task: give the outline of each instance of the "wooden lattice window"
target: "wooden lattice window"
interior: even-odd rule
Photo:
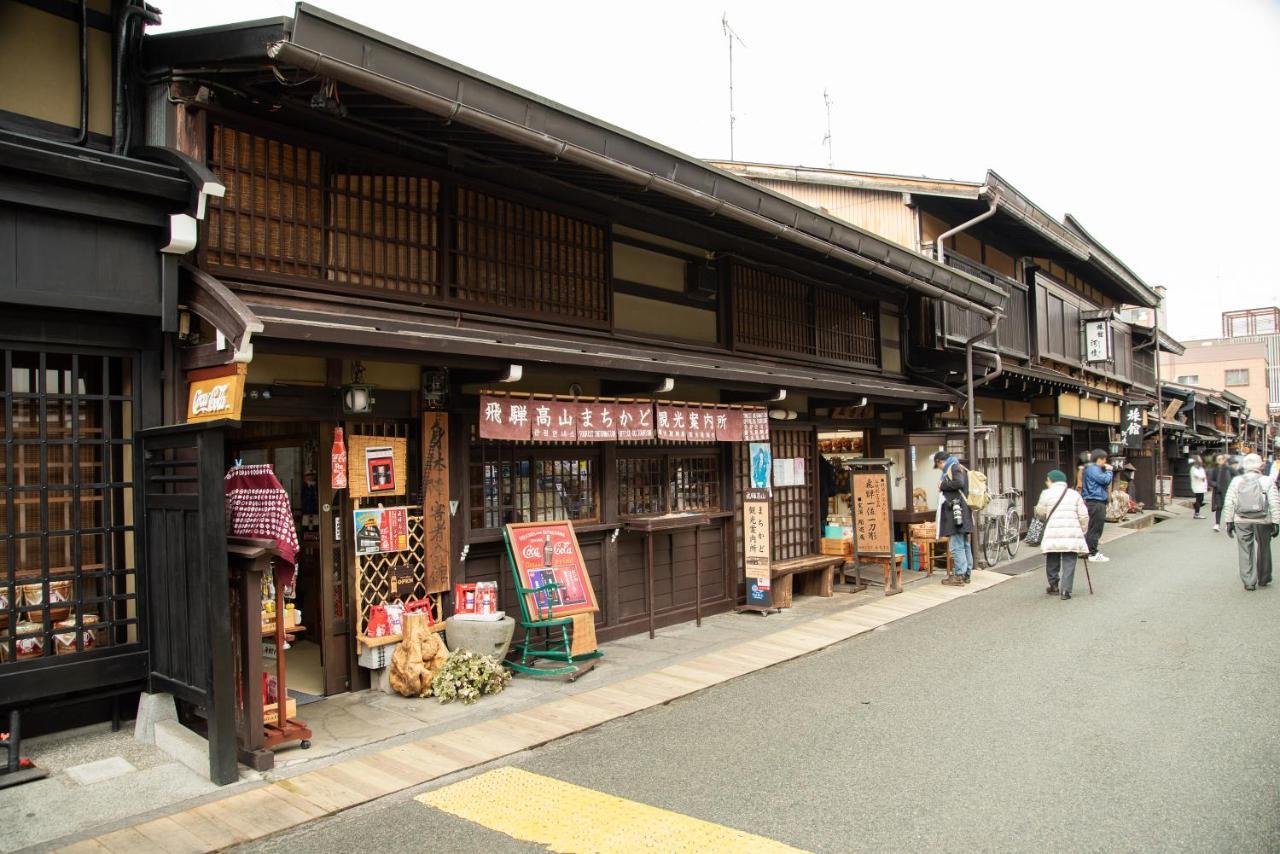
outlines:
[[[324,175],[321,154],[314,149],[215,124],[209,151],[209,165],[226,188],[225,197],[209,199],[206,236],[201,242],[206,264],[215,269],[258,272],[314,279],[324,278]]]
[[[814,432],[807,430],[774,430],[771,436],[773,459],[804,459],[805,482],[802,486],[780,487],[775,485],[772,489],[771,504],[771,531],[773,560],[777,561],[815,554],[817,532],[815,490]]]
[[[618,511],[620,516],[656,515],[669,512],[716,511],[721,510],[721,489],[720,456],[715,453],[696,454],[655,454],[621,457],[617,461],[618,485]]]
[[[0,667],[18,660],[82,652],[92,648],[138,640],[133,434],[137,409],[137,361],[127,356],[0,348]]]
[[[455,283],[454,298],[460,301],[549,316],[575,318],[586,324],[605,326],[609,321],[608,242],[604,228],[583,220],[517,203],[461,186],[455,190],[454,267]]]
[[[340,165],[329,177],[329,210],[328,279],[332,282],[409,296],[439,297],[439,183],[429,178],[401,175],[368,174]]]
[[[741,349],[801,356],[858,365],[879,366],[877,307],[874,301],[860,299],[843,291],[777,272],[735,262],[731,267],[734,298],[734,343]]]
[[[485,442],[472,440],[469,471],[470,529],[475,530],[499,528],[508,523],[557,520],[592,521],[599,519],[598,463],[600,451],[596,448],[546,448],[517,443]]]

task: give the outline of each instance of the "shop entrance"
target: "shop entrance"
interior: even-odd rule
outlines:
[[[350,687],[349,634],[345,619],[345,588],[342,555],[330,536],[322,536],[322,521],[342,517],[332,492],[327,489],[327,455],[321,460],[321,435],[332,435],[317,425],[250,423],[229,438],[226,464],[270,464],[290,501],[299,541],[294,599],[300,627],[284,652],[289,692],[301,701],[343,692]],[[287,426],[289,434],[277,432]]]

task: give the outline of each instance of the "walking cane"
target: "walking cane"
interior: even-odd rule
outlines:
[[[1093,590],[1090,576],[1088,566],[1088,556],[1086,556],[1084,562],[1084,568],[1089,591],[1090,595],[1092,595],[1094,591]]]

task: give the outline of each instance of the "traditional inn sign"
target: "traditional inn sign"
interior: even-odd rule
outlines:
[[[1091,363],[1107,362],[1112,360],[1110,325],[1106,319],[1086,321],[1084,326],[1085,330],[1085,363]]]

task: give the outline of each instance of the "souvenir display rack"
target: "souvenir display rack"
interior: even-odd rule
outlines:
[[[443,593],[428,593],[422,557],[424,553],[424,534],[422,513],[411,510],[408,516],[409,549],[405,551],[356,556],[356,611],[359,622],[359,642],[368,648],[380,646],[401,641],[401,634],[368,637],[365,633],[373,606],[400,603],[410,599],[430,599],[432,631],[444,631]],[[412,595],[391,597],[391,582],[394,568],[407,561],[414,570],[414,583]]]

